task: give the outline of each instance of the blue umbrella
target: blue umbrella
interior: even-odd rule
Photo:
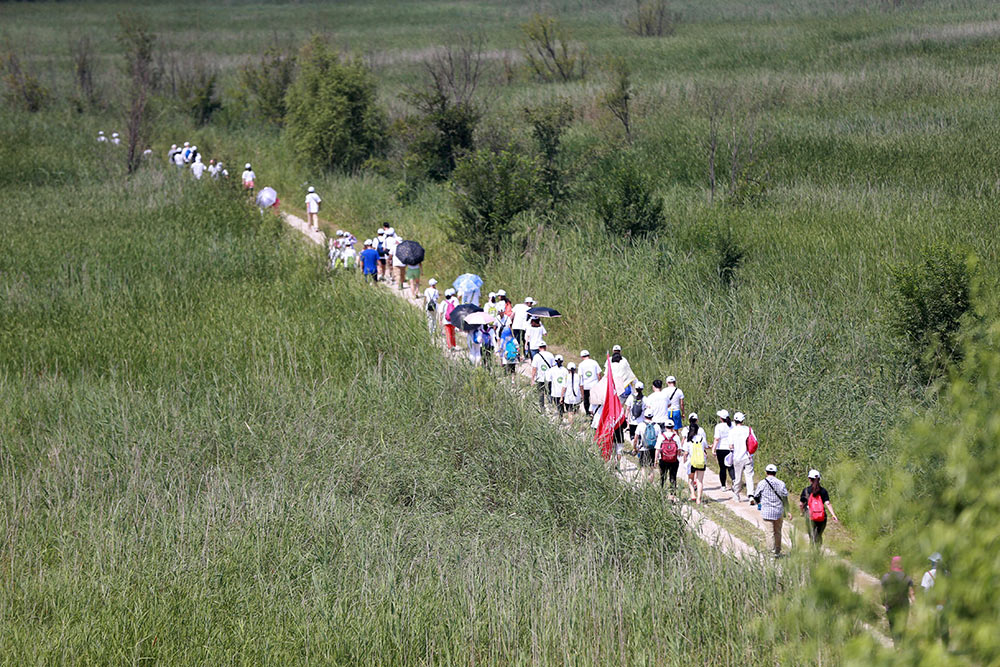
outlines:
[[[459,276],[454,282],[452,286],[457,292],[461,293],[472,292],[482,287],[483,281],[478,275],[467,273]]]

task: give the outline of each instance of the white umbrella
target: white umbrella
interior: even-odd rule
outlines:
[[[277,193],[272,187],[264,187],[259,192],[256,198],[256,202],[259,208],[263,209],[271,207],[277,200]]]
[[[492,323],[496,321],[494,316],[485,312],[479,311],[481,312],[474,312],[466,317],[464,320],[464,324],[480,325],[484,325]]]

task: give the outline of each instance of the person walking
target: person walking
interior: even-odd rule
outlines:
[[[686,462],[689,466],[688,477],[691,496],[690,500],[700,505],[702,501],[702,496],[704,484],[704,475],[707,465],[707,453],[709,447],[704,429],[700,427],[697,413],[691,412],[688,424],[681,432],[682,447],[685,454]]]
[[[547,333],[546,328],[541,323],[540,319],[536,317],[532,317],[525,333],[525,340],[528,350],[528,358],[533,359],[539,347],[539,343]]]
[[[525,344],[525,336],[529,318],[528,311],[536,301],[530,296],[525,298],[524,302],[513,306],[512,311],[513,322],[511,327],[512,331],[521,351],[522,358],[526,359],[530,359],[530,355]]]
[[[645,400],[647,407],[652,411],[654,422],[658,424],[662,430],[668,421],[667,394],[663,392],[663,383],[661,379],[657,378],[652,382],[653,391]]]
[[[372,239],[366,239],[364,243],[364,248],[360,254],[363,276],[365,282],[373,285],[377,282],[377,275],[378,253],[373,247],[373,243]]]
[[[680,429],[682,425],[684,406],[684,393],[676,385],[676,378],[671,375],[666,378],[667,387],[663,390],[667,397],[667,414],[668,419],[672,420],[676,429]]]
[[[494,292],[490,292],[486,301],[482,307],[485,313],[494,317],[495,319],[498,315],[498,311],[497,294]]]
[[[205,172],[205,166],[200,155],[198,155],[193,163],[190,168],[193,176],[196,180],[200,180]]]
[[[894,642],[898,642],[905,630],[910,606],[914,599],[914,587],[912,579],[906,575],[902,567],[902,558],[894,555],[891,560],[890,570],[880,578],[882,589],[882,601],[885,610],[890,632]]]
[[[734,426],[730,429],[729,436],[733,458],[733,492],[737,502],[741,502],[741,492],[745,488],[748,500],[754,488],[752,460],[749,450],[750,429],[744,424],[745,416],[742,412],[736,412],[733,416]]]
[[[566,386],[561,405],[563,415],[568,414],[570,423],[572,424],[583,400],[582,388],[582,384],[577,365],[571,361],[567,366],[568,376]]]
[[[924,573],[921,579],[921,587],[924,592],[929,592],[934,586],[936,582],[939,567],[942,560],[941,554],[935,551],[928,559],[931,565],[930,569]]]
[[[390,253],[393,277],[399,291],[403,293],[404,287],[404,283],[406,279],[406,274],[407,266],[403,261],[399,259],[395,252],[395,247],[397,247],[398,243],[393,244],[391,242],[389,245],[392,249]]]
[[[450,316],[458,304],[454,288],[448,288],[445,292],[445,301],[443,309],[439,309],[444,322],[444,331],[446,347],[449,351],[457,348],[455,332],[455,327],[449,320]]]
[[[654,463],[661,432],[660,427],[646,419],[644,414],[644,420],[638,424],[632,440],[633,451],[638,454],[640,471],[640,477],[648,483],[652,483],[654,474]],[[606,400],[615,400],[613,396]]]
[[[428,288],[423,292],[424,306],[427,322],[429,334],[432,341],[436,332],[438,303],[440,298],[440,294],[436,287],[437,280],[433,278],[428,281]]]
[[[661,490],[664,486],[665,480],[669,476],[670,485],[669,490],[669,500],[676,501],[678,471],[680,466],[681,446],[680,438],[670,423],[662,432],[657,441],[656,452],[660,473]],[[647,419],[654,419],[653,414],[651,410],[647,410]],[[659,429],[659,425],[652,423],[653,428]]]
[[[475,367],[482,363],[482,344],[483,340],[482,327],[480,326],[469,332],[467,336],[468,356],[471,365]]]
[[[616,387],[619,391],[619,397],[624,401],[633,391],[632,385],[637,379],[628,361],[623,355],[621,346],[616,344],[612,348],[612,352],[610,364],[606,364],[604,371],[606,376],[608,368],[612,368],[614,380]]]
[[[241,179],[244,189],[249,190],[252,196],[254,190],[256,177],[251,165],[251,163],[246,163],[244,171],[242,172]]]
[[[316,192],[314,186],[309,186],[307,190],[307,194],[305,198],[305,204],[307,215],[307,220],[313,231],[318,231],[318,215],[322,201],[320,197]]]
[[[629,441],[634,439],[638,424],[644,421],[646,408],[643,395],[644,386],[642,382],[637,381],[635,385],[636,391],[627,398],[625,402],[625,410],[629,433]]]
[[[830,502],[828,491],[820,485],[820,474],[818,470],[813,469],[807,474],[811,484],[804,488],[800,496],[800,509],[806,518],[810,540],[815,547],[819,548],[822,544],[822,537],[826,527],[828,515],[835,522],[839,522]]]
[[[516,366],[519,355],[519,350],[512,331],[509,326],[505,326],[502,330],[499,345],[500,354],[505,371],[510,375],[512,384],[515,382],[515,376]]]
[[[776,558],[781,557],[783,519],[787,509],[788,490],[784,482],[777,478],[777,466],[769,463],[765,468],[765,478],[761,480],[753,493],[761,512],[761,517],[765,524],[765,534],[768,541],[768,547]]]
[[[600,380],[600,365],[590,357],[590,353],[586,348],[580,351],[581,360],[579,369],[583,394],[583,407],[585,414],[591,414],[591,392],[598,384]]]
[[[531,365],[531,380],[535,385],[539,394],[539,403],[541,411],[544,413],[547,396],[548,376],[549,369],[555,366],[555,358],[547,350],[547,343],[542,339],[538,344],[538,349],[532,358]]]
[[[560,415],[564,412],[562,407],[569,375],[569,371],[563,366],[564,360],[563,355],[555,355],[555,366],[549,370],[548,375],[549,390],[551,401],[555,406]]]
[[[727,409],[720,409],[716,414],[718,420],[713,433],[713,450],[716,456],[719,468],[720,490],[726,490],[727,474],[732,483],[736,481],[732,465],[732,449],[729,436],[733,424]]]
[[[108,138],[106,137],[105,132],[102,130],[98,132],[97,141],[99,143],[104,143],[108,142]],[[171,150],[176,149],[176,144],[173,144]],[[169,155],[170,159],[172,159],[172,155]]]
[[[416,264],[414,265],[406,265],[405,276],[409,287],[411,298],[418,299],[420,279],[422,268],[422,264]]]

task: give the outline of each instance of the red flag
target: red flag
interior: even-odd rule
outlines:
[[[605,398],[594,439],[600,444],[602,456],[606,460],[610,460],[611,455],[614,432],[625,420],[625,413],[617,391],[613,376],[610,360],[610,355],[608,355],[606,366],[607,371],[605,379]]]

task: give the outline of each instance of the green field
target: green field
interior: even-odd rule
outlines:
[[[412,2],[263,3],[7,3],[0,5],[0,44],[48,87],[52,100],[37,114],[6,106],[0,121],[0,242],[0,451],[4,481],[0,653],[32,662],[440,662],[723,663],[842,660],[840,637],[795,656],[782,652],[812,630],[776,637],[758,623],[716,624],[720,616],[773,618],[782,601],[802,571],[737,566],[691,538],[658,494],[622,489],[575,437],[555,432],[505,383],[447,362],[427,343],[421,317],[389,297],[324,271],[321,256],[219,183],[196,183],[158,164],[170,144],[189,139],[236,174],[244,161],[294,209],[309,182],[325,197],[324,220],[365,238],[383,219],[429,248],[425,271],[447,283],[470,267],[517,299],[529,294],[565,313],[548,338],[569,352],[621,344],[641,379],[677,375],[691,409],[743,409],[791,489],[801,488],[807,468],[820,467],[846,528],[836,538],[863,565],[883,569],[888,550],[927,545],[923,519],[897,496],[900,473],[911,477],[920,503],[941,504],[944,445],[913,459],[908,424],[919,418],[940,428],[965,417],[939,398],[958,374],[978,378],[975,365],[927,379],[891,330],[893,267],[919,262],[930,243],[944,243],[972,261],[974,318],[962,331],[991,349],[978,323],[997,320],[998,255],[1000,11],[990,2],[818,0],[673,2],[682,19],[671,37],[638,39],[621,27],[629,2]],[[298,47],[316,32],[370,66],[390,122],[413,112],[406,99],[434,48],[471,33],[484,36],[487,55],[476,144],[534,149],[523,109],[562,98],[575,110],[562,155],[572,194],[555,212],[523,215],[504,250],[492,259],[469,258],[446,233],[453,209],[448,183],[418,182],[405,204],[397,195],[403,177],[391,151],[382,167],[349,173],[311,169],[298,160],[278,129],[256,119],[239,98],[239,68],[273,42]],[[222,110],[200,128],[161,90],[150,117],[155,161],[131,177],[95,133],[124,130],[117,12],[127,9],[145,16],[157,37],[156,62],[166,77],[200,63],[217,72]],[[641,168],[665,202],[665,227],[638,242],[609,236],[589,200],[621,153]],[[761,200],[739,207],[709,196],[707,146],[712,100],[722,109],[721,160],[733,136],[764,136]],[[586,79],[542,84],[524,72],[521,26],[539,9],[558,17],[590,55]],[[624,57],[635,73],[633,145],[599,99],[611,79],[604,62]],[[99,105],[76,112],[71,44],[84,35],[93,40]],[[720,282],[718,237],[729,234],[746,253],[733,285]],[[909,571],[924,567],[924,553],[904,553]]]

